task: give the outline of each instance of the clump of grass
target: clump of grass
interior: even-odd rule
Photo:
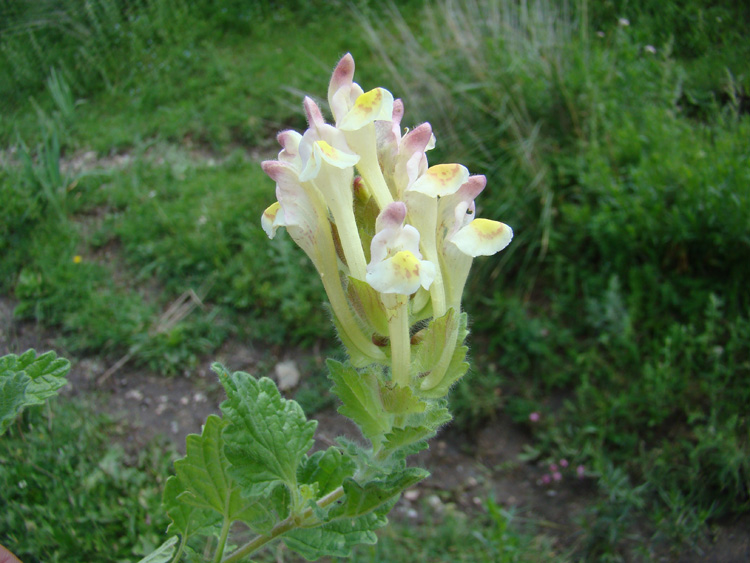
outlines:
[[[73,561],[133,560],[158,546],[168,522],[160,507],[162,485],[167,476],[172,454],[161,444],[152,443],[135,454],[129,453],[110,438],[115,428],[106,418],[94,413],[84,404],[62,400],[44,410],[39,408],[29,410],[0,442],[0,501],[4,509],[0,515],[0,542],[24,561]]]

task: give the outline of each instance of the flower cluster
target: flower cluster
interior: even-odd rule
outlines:
[[[513,231],[503,223],[475,217],[475,199],[487,185],[484,175],[471,176],[462,164],[428,165],[427,153],[436,143],[429,122],[409,130],[402,130],[403,103],[382,87],[365,92],[353,79],[355,66],[351,54],[346,54],[335,68],[328,89],[328,101],[334,123],[327,123],[318,105],[308,97],[303,101],[309,127],[303,134],[286,130],[277,136],[282,148],[277,160],[262,162],[263,169],[276,183],[277,201],[262,214],[262,226],[271,239],[282,225],[314,263],[327,293],[338,332],[355,366],[362,367],[375,363],[391,366],[391,382],[417,390],[446,389],[445,383],[455,365],[454,352],[466,336],[460,322],[461,298],[473,257],[497,253],[510,243]],[[441,352],[419,360],[418,342],[429,337]]]

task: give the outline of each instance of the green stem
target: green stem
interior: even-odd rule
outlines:
[[[297,515],[293,514],[275,526],[268,534],[258,536],[226,558],[222,563],[235,563],[241,560],[248,555],[252,554],[266,544],[274,540],[284,534],[298,527],[307,519],[313,516],[313,510],[309,508],[302,513],[301,518]],[[323,497],[316,503],[320,508],[324,508],[341,498],[344,494],[343,487],[340,486]]]
[[[186,545],[187,537],[185,534],[182,534],[180,539],[180,543],[177,551],[171,562],[172,563],[176,563],[179,561],[184,550],[184,546]]]
[[[216,552],[212,563],[220,563],[222,559],[231,523],[230,519],[225,516]],[[227,497],[227,502],[229,501],[229,497]]]

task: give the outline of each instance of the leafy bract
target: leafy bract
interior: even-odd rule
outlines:
[[[420,389],[419,395],[424,398],[442,398],[447,394],[451,386],[468,371],[469,365],[466,361],[468,349],[463,343],[468,335],[467,322],[468,316],[463,312],[456,318],[455,310],[451,309],[444,315],[430,322],[422,340],[416,348],[413,368],[419,376],[433,379],[439,374],[429,373],[435,369],[439,369],[443,372],[438,375],[438,381],[428,389]],[[450,357],[444,356],[452,350]]]
[[[382,480],[374,480],[361,484],[352,479],[344,480],[343,487],[345,494],[344,501],[333,508],[329,513],[329,519],[350,518],[358,517],[369,513],[395,499],[406,489],[429,476],[429,472],[423,469],[415,467],[409,467],[397,472]]]
[[[219,375],[228,397],[220,406],[229,425],[224,431],[225,453],[231,465],[229,473],[244,489],[243,494],[247,496],[268,495],[277,485],[282,484],[295,491],[297,487],[297,470],[306,453],[313,446],[313,436],[318,422],[307,420],[299,404],[294,401],[283,399],[273,381],[268,378],[257,379],[243,372],[230,373],[218,363],[212,366]]]
[[[425,441],[433,437],[441,426],[448,423],[452,418],[448,409],[440,404],[436,404],[424,413],[411,417],[407,426],[400,428],[395,428],[385,436],[383,447],[394,452],[406,449],[403,453],[409,455],[425,449],[427,445]]]
[[[351,476],[356,469],[356,465],[352,459],[342,453],[340,449],[331,447],[324,451],[316,452],[303,463],[298,474],[299,483],[317,484],[318,494],[322,496],[332,491],[342,484],[345,478]]]
[[[333,391],[342,402],[337,412],[352,419],[360,428],[365,436],[370,439],[381,435],[390,428],[389,416],[384,409],[380,392],[380,382],[377,374],[372,368],[359,373],[354,367],[328,359],[329,375],[334,384]]]
[[[413,393],[411,388],[396,385],[389,382],[381,387],[381,396],[384,409],[390,413],[398,415],[409,415],[424,412],[428,404],[421,400]]]
[[[68,382],[65,377],[70,369],[70,362],[62,358],[58,358],[54,352],[48,352],[38,356],[32,348],[20,356],[11,354],[0,358],[0,435],[4,432],[24,407],[41,404],[47,399],[56,395],[58,390]]]

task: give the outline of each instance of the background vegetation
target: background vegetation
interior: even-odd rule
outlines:
[[[133,356],[135,361],[168,375],[188,369],[230,337],[279,343],[336,345],[321,303],[324,296],[302,254],[283,236],[269,243],[259,226],[258,215],[274,198],[257,161],[275,154],[274,133],[285,127],[304,128],[299,91],[323,95],[327,74],[342,52],[354,53],[361,85],[385,85],[406,103],[406,125],[430,120],[439,140],[431,161],[457,161],[489,177],[480,214],[510,223],[517,237],[499,259],[477,261],[465,305],[473,320],[474,372],[453,391],[458,426],[470,434],[502,409],[533,432],[534,444],[525,459],[570,459],[599,481],[600,498],[590,506],[577,556],[593,560],[622,559],[635,532],[648,544],[691,545],[714,523],[750,510],[750,291],[750,120],[748,110],[750,44],[745,39],[750,9],[734,2],[615,0],[600,3],[449,1],[397,8],[370,3],[138,0],[5,2],[0,7],[0,292],[16,300],[15,316],[56,328],[60,346],[76,355]],[[486,551],[470,560],[513,561],[543,548],[508,524],[508,517],[485,506]],[[80,502],[93,504],[95,493],[151,503],[141,462],[103,474],[120,485],[94,484]],[[65,541],[54,556],[38,534],[26,536],[22,556],[65,561]],[[0,520],[0,542],[17,546],[19,511]],[[0,480],[29,479],[37,462],[21,467],[0,463]],[[129,527],[128,546],[147,541],[163,524],[154,512],[151,532]],[[87,448],[95,465],[123,456],[92,442]],[[401,533],[381,551],[426,549],[423,541],[407,542]],[[46,446],[28,439],[40,425],[32,419],[24,448],[43,458]],[[164,312],[184,294],[197,306],[175,316]],[[476,545],[457,516],[442,527]],[[62,435],[76,430],[60,415],[52,426]],[[80,488],[80,472],[55,479]],[[4,438],[2,460],[20,447]],[[498,545],[523,546],[500,557]],[[28,510],[46,509],[31,499]]]

